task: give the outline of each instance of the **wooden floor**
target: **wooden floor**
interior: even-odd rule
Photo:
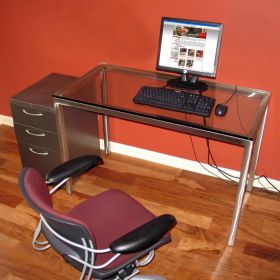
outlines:
[[[160,274],[171,280],[202,279],[267,279],[280,279],[280,210],[279,195],[265,193],[257,189],[252,194],[247,194],[235,246],[233,248],[226,246],[231,222],[236,191],[236,186],[222,180],[119,155],[113,154],[109,156],[103,156],[105,164],[96,168],[85,175],[75,184],[73,196],[69,196],[62,190],[55,195],[54,200],[55,205],[58,209],[65,210],[90,196],[110,188],[117,188],[125,191],[134,197],[156,214],[170,213],[176,216],[178,223],[172,234],[172,242],[158,250],[154,261],[149,265],[143,268],[141,272]],[[36,252],[31,245],[31,241],[34,229],[38,220],[37,215],[23,200],[18,188],[17,177],[21,167],[13,128],[1,125],[0,130],[0,279],[11,280],[26,279],[78,279],[80,274],[51,249],[45,252]]]

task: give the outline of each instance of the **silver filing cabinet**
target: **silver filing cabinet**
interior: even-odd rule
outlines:
[[[75,77],[53,73],[44,78],[11,98],[10,102],[14,125],[22,166],[36,167],[43,176],[53,168],[57,166],[61,161],[60,152],[52,95],[59,90],[63,89],[76,79]],[[81,140],[80,153],[99,153],[98,128],[97,116],[91,116],[92,119],[79,128],[80,135],[89,135],[90,142],[88,145],[90,149],[83,149]],[[79,150],[72,156],[73,157],[79,155]]]

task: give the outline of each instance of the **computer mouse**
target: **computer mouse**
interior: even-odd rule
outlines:
[[[215,112],[216,116],[225,116],[227,112],[228,108],[228,106],[224,104],[217,104],[215,108]]]

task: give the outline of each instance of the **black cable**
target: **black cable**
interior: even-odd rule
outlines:
[[[206,138],[207,147],[208,151],[208,163],[211,167],[215,168],[224,176],[229,179],[228,177],[236,179],[239,179],[239,177],[235,176],[232,175],[219,168],[215,161],[210,148],[210,143],[208,138]],[[236,96],[237,91],[237,86],[235,86],[235,90],[234,91],[231,95],[224,103],[225,104],[229,103],[230,101],[233,97],[237,96],[237,104],[236,102],[237,110],[237,114],[239,121],[241,127],[244,133],[246,133],[246,129],[244,127],[240,117],[239,110],[239,99],[237,94]],[[261,176],[256,176],[255,175],[254,180],[258,180],[258,181],[262,187],[266,190],[268,189],[261,183],[260,179],[263,178],[279,193],[280,192],[268,179],[265,175],[259,175]],[[213,166],[210,162],[210,158],[211,158],[214,164]],[[204,117],[204,124],[206,127],[206,121]],[[230,180],[235,182],[234,180],[230,179]]]
[[[237,114],[239,121],[241,127],[245,135],[246,135],[246,131],[247,132],[242,123],[239,112],[239,99],[237,95],[237,103],[236,104]]]
[[[210,148],[210,142],[208,138],[206,138],[207,149],[208,151],[207,161],[208,163],[211,167],[216,169],[222,175],[229,180],[233,182],[238,183],[231,178],[233,178],[238,180],[240,178],[239,177],[232,175],[220,168],[218,166],[214,158]],[[275,189],[277,193],[280,193],[280,190],[275,187],[269,180],[265,175],[259,175],[261,176],[256,176],[255,175],[254,180],[258,180],[258,181],[262,187],[265,191],[270,192],[261,182],[260,179],[263,178]],[[200,164],[201,165],[202,165],[197,158],[194,145],[191,138],[192,145],[196,159]],[[214,173],[209,170],[204,166],[202,166],[203,168],[213,175]],[[203,118],[204,126],[206,126],[206,120],[204,116]],[[210,158],[212,160],[213,164],[210,162]],[[230,98],[226,101],[228,102],[231,98]],[[187,116],[185,115],[186,120],[187,120]],[[217,176],[216,173],[215,176]],[[241,122],[240,118],[239,119]]]
[[[206,138],[207,147],[208,151],[208,160],[207,160],[209,165],[213,168],[214,168],[220,172],[225,178],[233,182],[238,183],[230,178],[240,179],[239,178],[239,177],[234,176],[219,168],[212,154],[210,147],[210,143],[208,138]],[[206,126],[206,119],[207,118],[203,117],[204,126]],[[233,94],[232,94],[230,98],[225,102],[227,102],[232,98]],[[210,157],[213,163],[213,165],[210,161]]]
[[[227,105],[226,104],[228,103],[229,103],[229,102],[232,98],[236,96],[237,91],[237,87],[236,85],[234,91],[231,95],[223,104]]]
[[[218,175],[212,172],[203,165],[199,160],[197,156],[193,141],[191,134],[190,137],[192,147],[196,161],[200,164],[200,166],[215,177],[219,177],[220,178]],[[217,166],[213,166],[209,161],[209,152],[208,154],[208,164],[213,168],[218,169],[218,167]],[[236,182],[234,181],[230,178],[227,177],[223,174],[221,174],[229,180],[233,182]],[[204,117],[203,119],[204,121],[204,125],[206,125],[206,121]],[[188,120],[187,121],[187,116],[185,113],[185,118],[187,122]],[[208,137],[207,140],[209,140]],[[220,173],[222,173],[221,170]],[[207,150],[209,151],[209,149]],[[213,159],[214,161],[214,158]]]
[[[207,143],[208,153],[208,157],[209,159],[209,154],[212,156],[210,156],[212,160],[215,165],[208,164],[212,167],[217,169],[221,174],[227,178],[227,176],[231,177],[232,178],[239,179],[239,177],[234,176],[226,172],[218,167],[213,157],[211,150],[210,151],[209,139],[206,139]],[[260,180],[262,178],[263,178],[270,184],[272,188],[276,190],[277,193],[280,193],[280,190],[275,187],[269,180],[265,175],[261,175],[259,176],[255,176],[254,180],[258,180],[258,181],[263,188],[267,191],[269,191],[262,183]],[[233,181],[232,179],[229,180]]]
[[[276,190],[277,193],[280,193],[280,190],[273,185],[265,175],[262,175],[257,178],[257,179],[261,185],[262,185],[260,181],[261,178],[263,178],[270,184],[272,188]]]
[[[234,176],[232,175],[220,168],[218,166],[212,154],[210,147],[210,143],[208,138],[206,138],[207,147],[208,151],[208,164],[213,168],[214,168],[222,174],[220,175],[222,175],[229,180],[233,182],[238,183],[231,178],[238,179],[240,178],[236,176]],[[213,163],[213,165],[210,161],[210,157],[211,159]]]
[[[201,167],[214,176],[217,177],[217,175],[212,172],[203,165],[199,160],[197,156],[196,152],[192,138],[191,134],[190,137],[191,143],[193,150],[196,161],[200,164]]]
[[[268,190],[259,179],[258,181],[259,183],[266,193],[267,192],[272,192]]]
[[[239,183],[232,179],[233,178],[239,180],[240,177],[232,175],[220,168],[218,166],[212,154],[210,147],[210,142],[208,138],[206,138],[207,149],[208,151],[207,161],[210,166],[218,171],[224,177],[232,182]],[[235,90],[234,91],[231,95],[225,102],[224,104],[227,104],[233,97],[237,96],[237,113],[241,128],[246,134],[246,130],[243,126],[239,113],[238,99],[238,95],[236,95],[237,91],[237,86],[235,86]],[[265,191],[269,192],[269,190],[261,183],[260,179],[263,178],[275,189],[277,193],[280,193],[280,190],[275,187],[264,174],[259,176],[255,176],[253,180],[258,180],[258,181]],[[214,173],[207,169],[198,159],[194,145],[192,138],[190,134],[190,138],[192,146],[196,161],[208,172],[216,177],[220,177]],[[206,126],[206,119],[204,116],[203,119],[204,126]],[[185,113],[185,118],[187,122],[187,116]],[[213,164],[210,162],[210,158],[212,160]]]
[[[211,151],[210,146],[209,139],[206,139],[208,152],[208,162],[210,166],[218,170],[222,175],[226,177],[228,176],[235,179],[239,179],[239,177],[235,176],[232,175],[219,168],[214,159]],[[254,180],[258,180],[261,186],[266,190],[268,189],[261,183],[260,179],[263,178],[279,193],[280,193],[280,189],[279,191],[269,180],[265,175],[261,175],[259,176],[255,176]],[[214,165],[209,162],[210,160],[210,156],[212,160],[214,164]],[[231,181],[233,181],[232,178]]]

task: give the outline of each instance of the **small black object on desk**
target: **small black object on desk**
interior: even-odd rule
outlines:
[[[228,106],[224,104],[217,104],[215,108],[215,112],[216,116],[225,116],[228,110]]]

